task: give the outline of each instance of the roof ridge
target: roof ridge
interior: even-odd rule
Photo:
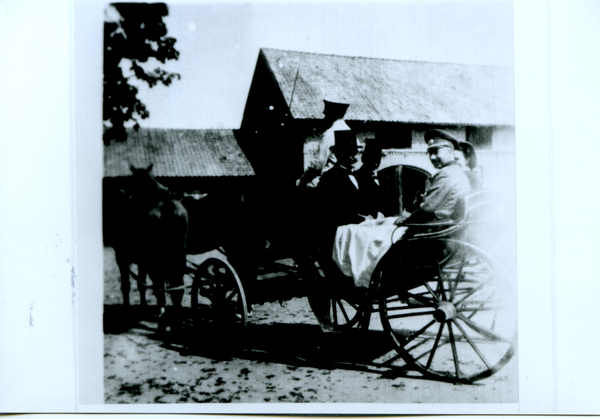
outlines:
[[[426,61],[411,60],[399,59],[385,58],[369,57],[350,55],[329,54],[312,52],[279,49],[275,48],[260,48],[260,51],[278,51],[298,54],[302,54],[334,57],[370,60],[385,61],[409,63],[439,64],[446,65],[455,65],[473,67],[478,67],[501,68],[509,69],[514,68],[509,66],[488,65],[478,64],[471,64],[452,62]]]
[[[155,130],[156,131],[206,131],[204,132],[213,131],[235,131],[240,128],[179,128],[165,127],[167,128],[159,127],[140,127],[138,132]],[[128,133],[135,132],[133,127],[126,128]]]

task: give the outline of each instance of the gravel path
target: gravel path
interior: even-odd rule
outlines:
[[[117,270],[112,249],[105,248],[104,368],[105,403],[282,403],[286,402],[395,403],[516,403],[518,398],[516,357],[495,375],[473,385],[457,385],[429,380],[376,366],[376,361],[391,349],[386,337],[375,332],[368,334],[326,334],[321,331],[305,298],[293,298],[280,304],[276,302],[256,305],[246,331],[224,330],[185,321],[179,334],[167,337],[158,337],[155,308],[144,309],[135,305],[127,313],[122,306]],[[132,292],[134,305],[139,303],[139,297]],[[183,319],[191,314],[184,308]]]

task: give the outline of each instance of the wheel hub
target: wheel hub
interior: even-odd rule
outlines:
[[[454,304],[450,302],[446,301],[439,302],[436,310],[433,315],[436,321],[440,322],[440,323],[452,320],[456,318],[457,314],[457,310]]]

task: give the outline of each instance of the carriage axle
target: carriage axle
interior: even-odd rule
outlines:
[[[456,307],[453,303],[446,301],[439,302],[436,310],[433,315],[436,321],[441,323],[449,321],[455,319],[457,315],[457,311]]]

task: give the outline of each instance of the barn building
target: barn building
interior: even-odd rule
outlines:
[[[343,121],[357,133],[362,142],[374,137],[383,144],[385,157],[382,163],[382,169],[402,162],[433,171],[425,151],[424,132],[432,128],[442,128],[473,144],[478,152],[478,159],[487,179],[502,178],[505,171],[514,172],[514,88],[512,68],[458,64],[408,61],[340,56],[269,49],[261,49],[258,58],[240,129],[236,134],[239,143],[258,174],[276,178],[282,182],[290,182],[300,176],[314,153],[314,133],[323,117],[323,99],[350,104]]]
[[[142,128],[137,133],[133,130],[128,131],[128,139],[124,142],[114,142],[104,148],[104,170],[103,189],[104,227],[112,225],[110,219],[112,212],[114,193],[121,189],[127,189],[131,176],[130,166],[145,168],[152,164],[152,172],[158,181],[179,195],[188,194],[200,195],[207,194],[218,194],[226,199],[237,201],[244,198],[244,193],[251,187],[255,177],[255,173],[250,163],[238,145],[232,130],[146,129]],[[108,234],[105,230],[105,243]]]
[[[130,165],[140,168],[153,164],[152,172],[160,183],[179,193],[206,193],[227,190],[242,191],[255,175],[253,168],[238,145],[232,130],[142,129],[137,132],[132,130],[128,132],[128,139],[124,142],[116,142],[104,147],[104,174],[105,182],[122,184],[127,181],[131,174]]]

